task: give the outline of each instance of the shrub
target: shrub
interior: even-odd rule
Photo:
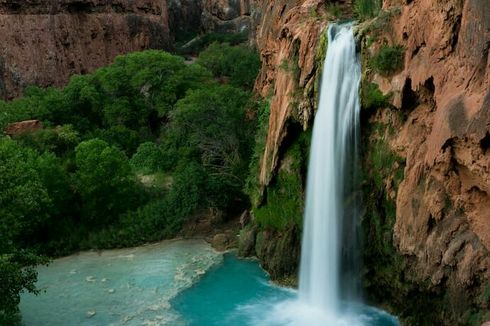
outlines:
[[[377,54],[370,60],[370,64],[375,70],[381,74],[386,75],[392,74],[399,70],[403,68],[404,49],[401,45],[397,45],[392,47],[385,45],[383,45]]]
[[[381,0],[355,0],[354,5],[354,10],[355,14],[359,19],[363,20],[375,17],[379,14],[381,10],[382,4]]]
[[[41,129],[31,133],[24,133],[14,136],[14,139],[24,146],[33,148],[40,152],[49,151],[61,156],[74,149],[74,148],[80,141],[79,133],[74,129],[72,125],[64,125],[53,128],[48,127],[48,128]]]
[[[192,40],[186,39],[186,43],[184,44],[177,42],[176,46],[178,54],[197,54],[214,42],[221,43],[227,43],[231,45],[238,45],[247,41],[248,39],[248,32],[229,34],[231,33],[219,33],[213,32],[198,36],[195,36]]]
[[[389,100],[391,96],[390,94],[384,95],[380,90],[378,85],[374,83],[370,83],[363,87],[361,92],[362,102],[362,107],[366,109],[373,109],[389,105]]]
[[[247,88],[252,88],[256,77],[260,68],[260,60],[256,51],[244,46],[232,46],[227,43],[221,44],[216,42],[211,44],[208,48],[199,55],[198,63],[211,71],[215,77],[229,77],[231,85]]]
[[[37,171],[38,165],[38,154],[33,150],[19,146],[15,141],[5,138],[0,138],[0,248],[9,241],[14,241],[14,243],[24,243],[29,240],[38,230],[41,225],[47,220],[52,203],[42,179]]]
[[[47,260],[28,251],[24,250],[15,250],[7,252],[0,250],[0,325],[21,325],[21,318],[18,306],[20,302],[20,294],[25,291],[33,293],[39,293],[35,285],[37,278],[37,274],[35,267],[39,264],[45,264]]]
[[[137,207],[139,199],[139,190],[136,184],[135,178],[132,172],[127,158],[124,153],[114,147],[109,146],[106,142],[98,139],[92,139],[81,143],[75,149],[76,155],[75,159],[77,168],[75,178],[77,189],[81,196],[82,202],[82,213],[85,223],[90,226],[101,225],[105,225],[116,220],[118,215],[132,208]]]
[[[155,143],[151,142],[145,142],[140,145],[130,161],[130,163],[134,170],[141,173],[146,174],[154,173],[161,170],[163,155],[159,148]]]
[[[258,207],[253,210],[257,223],[262,227],[270,227],[281,230],[291,224],[300,225],[302,220],[304,200],[303,195],[303,188],[301,172],[301,164],[305,162],[306,153],[302,152],[301,145],[302,139],[291,147],[286,153],[283,162],[289,162],[289,166],[284,166],[280,169],[276,178],[268,188],[266,198],[263,206]]]

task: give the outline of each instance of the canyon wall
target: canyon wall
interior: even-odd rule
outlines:
[[[395,311],[408,324],[468,324],[490,319],[490,79],[490,2],[486,0],[384,0],[384,11],[377,18],[363,22],[357,29],[363,60],[363,92],[372,81],[389,99],[389,103],[362,109],[364,198],[366,208],[361,220],[364,230],[364,274],[367,299]],[[228,32],[250,32],[261,56],[262,68],[255,85],[256,92],[268,101],[270,113],[262,151],[257,166],[257,196],[252,196],[253,211],[272,205],[271,194],[279,197],[283,206],[296,205],[303,197],[308,144],[317,98],[318,78],[327,46],[323,32],[329,21],[335,20],[328,0],[201,0],[62,0],[0,0],[0,74],[0,97],[9,98],[19,95],[26,85],[57,86],[64,85],[72,74],[88,72],[111,62],[116,55],[150,48],[171,49],[173,40],[184,34],[207,31]],[[278,217],[286,221],[282,228],[263,226],[257,220],[242,229],[240,252],[244,255],[257,255],[275,279],[295,277],[299,260],[301,218],[295,209]],[[368,61],[385,45],[404,47],[403,67],[390,74],[381,74],[373,70]],[[334,1],[345,15],[352,15],[352,1]],[[295,188],[284,182],[293,178]]]
[[[365,211],[363,215],[365,263],[364,273],[367,299],[395,311],[406,324],[477,324],[490,318],[490,55],[490,2],[485,0],[413,1],[385,0],[382,14],[375,19],[365,21],[357,29],[363,56],[363,88],[374,82],[390,101],[376,108],[364,109],[362,115],[363,132]],[[259,196],[254,205],[259,208],[268,205],[268,191],[277,185],[279,172],[289,163],[285,154],[305,130],[310,128],[317,96],[315,86],[321,63],[319,55],[324,49],[321,34],[328,21],[333,19],[324,1],[285,1],[256,1],[261,15],[256,25],[256,42],[264,63],[256,84],[256,91],[270,101],[270,115],[267,137],[258,172]],[[388,74],[376,73],[370,63],[371,59],[384,45],[403,47],[403,68]],[[284,264],[295,264],[299,258],[279,245],[269,233],[290,234],[294,227],[280,231],[265,227],[266,231],[246,229],[243,236],[249,242],[260,238],[263,247],[261,232],[268,232],[273,253],[256,252],[262,260],[273,260],[275,255],[287,255]],[[295,269],[272,266],[276,270],[294,273]],[[376,171],[379,164],[390,164],[385,171]],[[282,216],[294,224],[292,216]],[[350,7],[351,3],[347,2],[340,5]]]
[[[378,22],[379,28],[371,28],[368,36],[377,40],[371,45],[365,42],[365,54],[376,53],[381,44],[400,45],[405,49],[404,68],[389,77],[374,73],[369,75],[385,94],[391,95],[391,110],[378,111],[370,117],[370,123],[390,124],[393,132],[386,132],[383,136],[389,148],[403,160],[403,180],[396,187],[393,174],[384,180],[385,194],[396,203],[396,219],[394,224],[393,244],[405,262],[404,281],[417,284],[417,290],[429,295],[427,306],[431,308],[427,313],[438,314],[433,321],[466,324],[479,318],[489,319],[490,306],[490,154],[488,150],[490,135],[490,2],[483,0],[452,0],[448,1],[385,1],[384,9],[391,14]]]
[[[252,6],[249,0],[224,0],[220,1],[198,0],[0,0],[0,50],[0,98],[9,99],[21,95],[25,87],[30,85],[47,86],[61,86],[66,84],[71,75],[90,72],[102,66],[110,64],[116,55],[148,49],[156,49],[173,50],[175,40],[189,39],[203,32],[248,33],[252,30]]]
[[[65,84],[70,76],[74,74],[86,73],[111,62],[116,55],[129,52],[151,48],[169,48],[170,39],[166,0],[118,0],[114,1],[98,0],[65,0],[61,1],[41,0],[0,0],[0,63],[0,97],[9,98],[19,95],[26,86],[33,84],[41,86],[60,86]]]

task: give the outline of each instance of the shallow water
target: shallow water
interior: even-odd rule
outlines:
[[[129,249],[104,251],[100,253],[88,252],[56,260],[50,266],[39,268],[39,287],[46,290],[40,295],[23,294],[20,306],[24,323],[28,325],[196,325],[204,326],[221,325],[278,325],[347,325],[386,326],[397,325],[396,319],[381,311],[363,306],[355,307],[356,313],[345,313],[347,317],[326,323],[322,313],[303,306],[296,300],[297,292],[271,284],[267,275],[254,260],[238,260],[233,254],[222,255],[216,252],[203,240],[171,241],[153,245]]]
[[[20,307],[24,324],[29,325],[144,325],[180,325],[179,318],[168,302],[182,290],[191,285],[212,266],[222,261],[222,255],[217,253],[206,243],[200,240],[190,241],[168,241],[157,244],[129,249],[104,251],[100,253],[94,252],[87,252],[56,260],[47,267],[39,267],[39,276],[38,287],[46,291],[38,296],[27,294],[22,295]]]

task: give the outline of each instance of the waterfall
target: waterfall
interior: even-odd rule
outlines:
[[[331,25],[328,30],[328,50],[323,69],[319,106],[315,118],[308,173],[300,272],[299,298],[303,303],[321,310],[332,316],[339,315],[341,295],[341,280],[340,276],[341,264],[347,267],[351,263],[342,261],[341,256],[342,246],[348,261],[356,260],[356,247],[354,243],[356,238],[357,204],[353,193],[356,177],[354,172],[357,159],[357,144],[359,124],[359,86],[361,74],[360,64],[356,51],[356,45],[351,25]],[[357,282],[350,278],[351,287],[355,287]],[[343,246],[344,241],[347,245]]]

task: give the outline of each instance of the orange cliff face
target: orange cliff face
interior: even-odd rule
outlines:
[[[265,149],[261,162],[259,182],[263,186],[267,186],[278,167],[281,145],[288,132],[287,125],[292,118],[306,129],[311,121],[316,100],[314,92],[317,70],[316,55],[321,33],[326,27],[327,21],[321,18],[318,13],[325,9],[324,1],[319,0],[295,1],[257,1],[256,5],[262,16],[255,27],[255,37],[262,61],[262,67],[255,85],[256,91],[264,97],[271,99],[269,127]]]
[[[402,72],[385,81],[388,91],[395,92],[394,105],[407,115],[407,119],[391,142],[392,148],[401,156],[406,158],[405,179],[400,185],[396,198],[396,222],[394,232],[394,241],[401,253],[414,259],[413,266],[419,280],[429,279],[432,287],[441,286],[448,288],[454,293],[464,292],[471,293],[473,288],[483,286],[490,278],[490,47],[490,2],[483,0],[453,0],[438,2],[428,1],[415,1],[401,7],[401,13],[392,22],[391,42],[403,45],[405,49],[405,67]],[[385,3],[386,9],[397,7],[396,1]]]
[[[201,32],[215,31],[228,33],[251,32],[254,17],[250,0],[116,0],[112,1],[102,0],[0,0],[0,98],[10,99],[22,94],[23,89],[28,85],[49,86],[64,86],[72,74],[84,74],[102,66],[110,64],[116,55],[149,49],[171,50],[175,40]]]
[[[76,0],[50,1],[44,0],[0,0],[0,72],[0,97],[9,98],[18,95],[28,85],[34,84],[42,86],[59,86],[65,84],[71,75],[88,72],[111,62],[116,55],[151,48],[168,48],[170,42],[166,0],[119,0],[115,1],[91,0],[82,1]]]
[[[396,133],[385,136],[392,150],[405,159],[404,179],[396,190],[391,179],[386,180],[386,192],[396,203],[396,219],[392,241],[399,254],[404,258],[410,279],[406,281],[418,284],[420,290],[440,294],[451,313],[447,314],[437,311],[448,323],[468,317],[463,315],[475,307],[484,311],[489,309],[489,303],[481,296],[489,286],[490,274],[490,2],[486,0],[409,1],[384,0],[384,9],[393,13],[376,40],[366,52],[372,54],[384,43],[404,46],[404,69],[389,77],[373,74],[373,79],[385,94],[393,93],[391,112],[407,117],[393,124]],[[257,92],[271,100],[269,129],[260,167],[260,184],[266,188],[278,170],[292,121],[306,128],[311,122],[316,101],[315,82],[319,66],[316,56],[321,34],[327,23],[328,15],[325,11],[325,1],[306,0],[254,1],[261,15],[256,24],[256,43],[261,54],[263,65],[255,86]],[[371,122],[394,122],[380,110],[371,117]]]

